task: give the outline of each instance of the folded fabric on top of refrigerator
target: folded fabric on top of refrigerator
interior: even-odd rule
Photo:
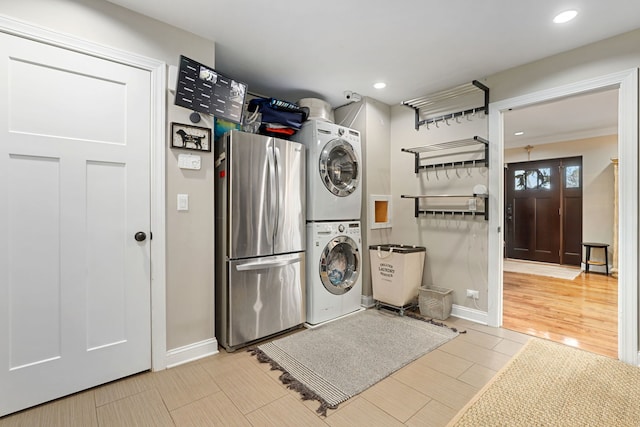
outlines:
[[[265,135],[277,137],[288,137],[295,134],[296,130],[286,126],[275,123],[267,123],[263,122],[259,129],[259,133]]]
[[[308,108],[300,107],[293,103],[273,98],[255,98],[250,101],[247,108],[249,112],[260,113],[262,117],[262,123],[269,123],[285,125],[295,130],[299,130],[306,119],[309,111]]]

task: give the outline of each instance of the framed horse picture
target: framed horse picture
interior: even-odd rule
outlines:
[[[171,148],[180,148],[199,151],[211,151],[211,138],[212,132],[210,128],[199,127],[180,123],[171,123]]]

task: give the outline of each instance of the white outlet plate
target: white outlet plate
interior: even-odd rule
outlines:
[[[467,297],[470,297],[475,299],[479,299],[479,291],[477,290],[467,289],[466,294]]]
[[[189,209],[189,198],[188,194],[177,194],[177,210],[180,211],[188,211]]]

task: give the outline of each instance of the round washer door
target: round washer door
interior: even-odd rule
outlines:
[[[321,280],[325,288],[331,293],[335,295],[341,295],[347,293],[355,284],[359,276],[360,263],[358,248],[355,241],[347,236],[338,236],[330,241],[325,247],[321,256],[319,263],[319,269]]]
[[[354,192],[358,185],[359,181],[359,169],[358,160],[352,145],[348,142],[342,139],[334,139],[327,143],[324,147],[320,155],[319,164],[319,171],[321,179],[326,188],[333,194],[340,197],[345,197]]]

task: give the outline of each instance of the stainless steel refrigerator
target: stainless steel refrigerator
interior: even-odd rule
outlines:
[[[229,350],[234,350],[251,342],[301,325],[306,319],[305,304],[305,147],[298,143],[234,130],[227,133],[216,143],[215,187],[216,193],[216,256],[215,313],[216,337],[219,343]]]

